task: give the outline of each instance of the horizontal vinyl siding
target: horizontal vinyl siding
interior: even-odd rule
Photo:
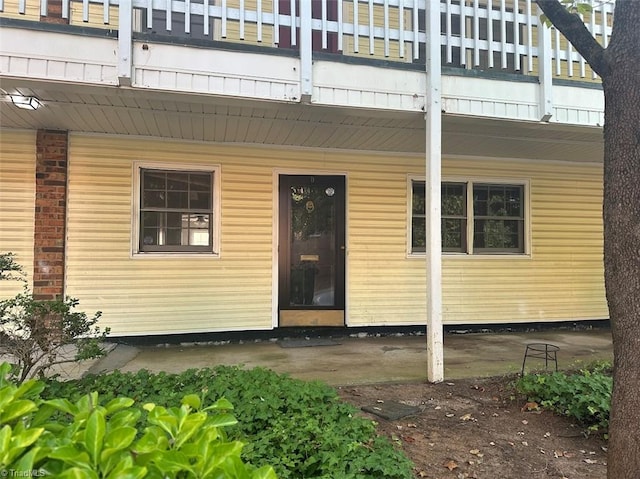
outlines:
[[[544,321],[568,321],[584,319],[600,319],[608,317],[604,293],[602,253],[602,178],[600,166],[522,162],[483,162],[445,161],[443,171],[444,176],[496,179],[520,179],[530,181],[530,216],[531,242],[529,258],[493,257],[443,257],[443,286],[444,322],[451,324]]]
[[[16,256],[16,260],[23,268],[28,278],[32,278],[34,246],[33,242],[34,234],[35,179],[36,145],[36,136],[35,131],[22,131],[0,130],[0,253],[13,252]],[[18,292],[22,287],[20,283],[12,281],[0,281],[0,298],[6,298]]]
[[[418,157],[400,157],[353,153],[279,149],[163,141],[120,137],[71,135],[70,152],[67,293],[79,298],[85,311],[103,310],[103,324],[113,327],[113,335],[130,335],[272,328],[273,311],[274,172],[286,174],[347,174],[347,320],[349,326],[421,324],[426,323],[425,260],[407,256],[408,175],[422,175],[424,160]],[[530,189],[531,256],[475,257],[443,257],[444,322],[450,324],[575,320],[607,317],[602,277],[601,168],[582,165],[479,160],[467,161],[444,159],[444,177],[495,180],[510,179],[527,181]],[[134,161],[220,166],[221,208],[220,258],[131,258],[132,200],[132,166]]]
[[[112,137],[71,136],[70,148],[69,202],[68,227],[67,292],[81,300],[84,310],[103,310],[103,325],[111,327],[113,336],[211,331],[242,329],[267,329],[271,327],[272,253],[271,169],[265,163],[245,161],[241,158],[231,158],[224,162],[212,145],[191,145],[153,140],[135,140]],[[220,259],[212,256],[131,258],[132,212],[132,171],[134,161],[190,165],[223,165],[216,181],[222,180],[221,200],[222,208]],[[246,169],[247,175],[240,174],[240,169]]]

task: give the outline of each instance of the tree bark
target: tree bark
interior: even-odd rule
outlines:
[[[608,459],[608,479],[636,479],[640,470],[640,368],[640,27],[640,2],[633,0],[617,0],[614,12],[614,24],[609,46],[601,51],[593,46],[593,39],[585,40],[584,35],[576,25],[576,17],[567,12],[560,13],[557,7],[565,8],[555,0],[538,0],[538,3],[549,19],[568,39],[602,77],[605,101],[604,154],[604,200],[603,204],[605,285],[612,330],[614,354],[614,382],[610,420]]]

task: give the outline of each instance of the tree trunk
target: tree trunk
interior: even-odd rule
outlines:
[[[616,0],[611,40],[607,48],[603,49],[590,34],[578,16],[571,13],[557,0],[536,0],[550,21],[558,28],[602,78],[605,100],[604,155],[604,258],[605,284],[613,337],[614,359],[614,382],[610,420],[608,459],[608,479],[635,479],[640,477],[640,233],[640,27],[640,0]]]
[[[612,328],[614,351],[614,383],[610,421],[608,479],[637,479],[640,473],[640,244],[640,31],[640,2],[629,0],[617,0],[614,22],[616,31],[605,54],[609,67],[608,73],[603,79],[605,97],[604,162],[604,243],[605,283]]]

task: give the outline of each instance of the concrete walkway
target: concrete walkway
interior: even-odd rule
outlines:
[[[326,339],[317,342],[328,345],[305,346],[304,339],[300,340],[302,344],[286,344],[286,340],[221,344],[138,346],[116,345],[107,356],[95,362],[88,368],[88,372],[99,373],[112,370],[133,371],[144,369],[154,372],[180,372],[190,368],[212,367],[218,365],[242,365],[247,368],[261,366],[305,380],[321,380],[335,386],[345,385],[426,380],[426,336],[395,336],[373,337],[366,336]],[[445,379],[489,376],[520,372],[526,344],[540,342],[554,344],[560,348],[557,356],[560,369],[571,368],[597,360],[612,359],[612,344],[610,330],[599,329],[587,331],[562,330],[522,333],[478,333],[445,335]],[[526,367],[544,367],[543,361],[528,358]]]

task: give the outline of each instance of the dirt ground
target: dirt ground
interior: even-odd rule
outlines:
[[[342,398],[358,407],[383,405],[387,402],[395,402],[420,408],[417,414],[392,421],[367,413],[362,414],[377,421],[379,432],[399,444],[415,465],[415,477],[433,479],[536,479],[540,478],[601,479],[606,477],[606,442],[601,437],[585,435],[583,429],[569,420],[538,408],[521,397],[513,397],[512,376],[431,384],[419,383],[343,387],[338,390]]]

